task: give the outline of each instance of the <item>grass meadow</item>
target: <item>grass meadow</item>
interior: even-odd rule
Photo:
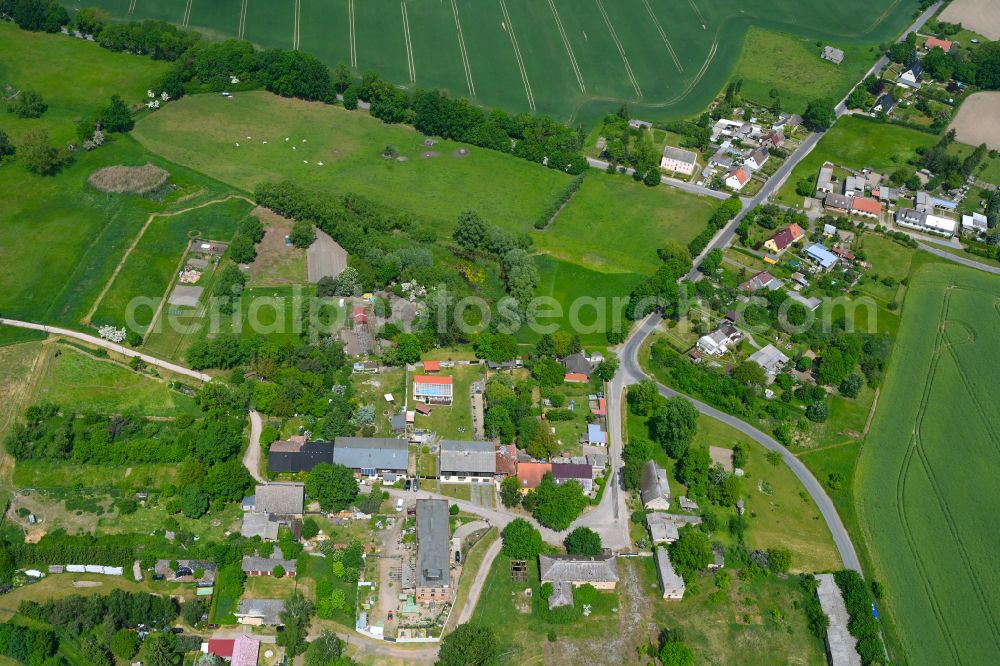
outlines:
[[[374,69],[399,85],[442,88],[485,105],[550,114],[561,119],[590,121],[626,102],[637,114],[655,118],[688,116],[702,109],[731,77],[742,52],[750,52],[745,42],[748,27],[758,25],[831,42],[850,51],[894,38],[910,17],[912,6],[892,0],[854,1],[812,6],[805,12],[796,0],[723,0],[712,3],[631,0],[594,2],[511,0],[501,2],[409,0],[318,0],[250,2],[241,21],[241,0],[196,1],[186,15],[186,0],[137,3],[131,15],[124,0],[96,0],[118,18],[163,19],[196,28],[212,38],[239,37],[264,47],[298,48],[314,54],[331,66],[344,61],[358,73]],[[815,53],[785,48],[774,65],[793,68],[792,80],[805,81],[814,69]],[[787,84],[789,109],[805,103],[798,81]],[[296,12],[301,26],[296,36]],[[844,69],[853,69],[853,57]]]
[[[822,164],[826,161],[855,168],[869,167],[887,174],[912,162],[917,156],[917,149],[929,147],[937,142],[937,137],[920,131],[873,121],[862,117],[844,116],[824,136],[814,150],[796,167],[779,193],[779,201],[796,206],[801,206],[803,198],[795,193],[796,183],[807,178],[815,179]]]
[[[685,245],[702,231],[718,202],[710,198],[686,193],[674,188],[661,186],[650,188],[628,177],[593,173],[585,178],[579,190],[546,230],[533,233],[534,246],[557,258],[603,273],[654,273],[660,264],[656,251],[668,239]]]
[[[910,663],[987,663],[1000,649],[996,609],[1000,596],[1000,577],[991,563],[999,544],[992,518],[1000,508],[994,473],[1000,453],[995,407],[989,397],[1000,367],[995,351],[1000,343],[995,277],[959,266],[932,264],[916,270],[903,311],[903,322],[871,431],[861,451],[854,490],[861,527],[873,557],[873,577],[885,581],[888,591],[884,600]]]

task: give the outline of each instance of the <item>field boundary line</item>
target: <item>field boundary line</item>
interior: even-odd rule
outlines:
[[[880,394],[881,386],[876,388],[875,394],[873,398],[873,402],[868,415],[862,435],[862,439],[865,439],[870,431],[871,426],[877,407]]]
[[[581,92],[586,93],[586,87],[577,61],[557,8],[553,0],[547,0],[568,56],[578,82]]]
[[[115,268],[111,276],[85,317],[80,323],[89,325],[93,316],[120,272],[127,259],[141,240],[153,220],[159,217],[173,217],[202,208],[234,199],[241,199],[251,204],[256,205],[252,200],[242,195],[234,194],[223,198],[212,200],[174,212],[166,213],[157,212],[151,213]]]
[[[242,2],[238,25],[238,38],[242,40],[245,36],[246,18],[248,6],[248,0],[242,0]]]
[[[401,0],[401,10],[403,22],[404,34],[404,41],[407,54],[410,82],[416,83],[415,69],[415,65],[412,47],[412,43],[405,0]],[[296,0],[299,2],[302,0]]]
[[[679,73],[683,73],[683,67],[659,20],[656,16],[648,0],[642,0],[643,3],[656,29],[669,52],[672,59]]]
[[[623,46],[612,24],[604,6],[602,0],[594,0],[597,6],[621,57],[629,79],[638,97],[643,97],[642,91],[634,74]]]
[[[348,5],[349,37],[349,42],[351,66],[356,69],[357,67],[356,43],[355,22],[355,11],[354,0],[349,0]]]
[[[470,96],[476,97],[476,93],[469,59],[466,47],[457,5],[456,0],[450,0],[457,33],[460,50],[466,77]]]
[[[189,25],[191,10],[192,10],[193,0],[187,0],[182,20],[182,27],[188,27]]]
[[[127,13],[130,15],[134,15],[135,7],[136,9],[137,0],[131,0],[128,11]]]
[[[533,95],[523,58],[518,45],[513,23],[509,14],[504,0],[498,0],[505,18],[507,27],[506,31],[511,40],[512,46],[518,65],[529,105],[532,112],[536,111]]]
[[[293,34],[293,44],[292,49],[297,51],[300,47],[300,37],[301,15],[301,0],[295,0],[294,11]]]

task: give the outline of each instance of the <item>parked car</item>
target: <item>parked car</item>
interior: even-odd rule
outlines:
[[[404,507],[404,502],[401,498],[397,500],[396,506],[396,510],[397,512],[401,512],[402,511]]]

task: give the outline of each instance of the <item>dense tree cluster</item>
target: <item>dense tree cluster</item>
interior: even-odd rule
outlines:
[[[622,106],[617,113],[605,116],[601,132],[608,142],[602,156],[607,158],[610,164],[609,171],[613,172],[620,167],[631,167],[633,171],[633,178],[650,186],[654,186],[660,183],[661,176],[660,167],[660,150],[654,144],[650,133],[641,128],[632,127],[629,123],[628,107]]]
[[[523,500],[523,504],[543,526],[559,531],[565,530],[579,516],[589,503],[588,499],[583,493],[582,488],[578,482],[571,480],[561,484],[556,483],[551,473],[547,472],[543,477],[538,487],[528,493]]]
[[[523,518],[515,518],[502,531],[503,544],[502,549],[503,554],[512,559],[532,559],[542,552],[543,544],[541,534],[533,525]]]
[[[593,556],[597,556],[601,554],[603,546],[600,535],[586,527],[578,527],[570,532],[564,540],[564,544],[568,554],[572,555]]]
[[[58,627],[74,636],[79,636],[93,628],[106,623],[111,625],[113,629],[134,628],[143,623],[155,628],[167,628],[178,617],[179,609],[177,602],[171,597],[144,593],[133,593],[120,590],[115,590],[105,596],[96,595],[90,596],[73,595],[59,599],[54,599],[41,603],[30,601],[21,602],[17,613],[38,621]]]
[[[500,656],[500,644],[492,628],[486,625],[469,623],[459,625],[455,630],[442,639],[437,662],[438,666],[488,666],[498,663]]]
[[[932,189],[940,185],[950,189],[960,188],[974,172],[976,168],[989,153],[987,146],[983,143],[963,159],[950,153],[950,148],[956,139],[955,130],[950,130],[941,137],[937,144],[927,149],[921,148],[917,151],[921,153],[919,164],[934,174],[932,181],[928,183],[927,188]]]
[[[54,632],[48,629],[38,629],[17,624],[4,623],[0,625],[0,654],[11,658],[22,664],[50,664],[49,659],[55,655],[58,649],[59,643],[58,639]]]
[[[152,420],[132,415],[61,414],[57,406],[46,403],[29,407],[25,414],[25,421],[13,425],[5,440],[6,448],[18,459],[71,460],[82,463],[123,466],[129,464],[179,462],[192,457],[209,466],[232,458],[238,453],[242,444],[243,417],[213,410],[202,419],[181,418],[172,422]]]
[[[310,499],[318,501],[322,510],[327,512],[343,510],[351,506],[358,494],[358,485],[351,469],[339,464],[320,463],[310,472],[306,480],[305,489]]]
[[[487,383],[485,392],[486,412],[484,419],[484,425],[488,438],[498,438],[504,444],[514,443],[516,437],[522,449],[527,449],[536,436],[538,430],[545,430],[538,426],[537,409],[533,406],[532,389],[528,383],[515,384],[511,376],[504,373],[497,373],[490,377]],[[531,450],[541,453],[537,444]]]
[[[96,537],[91,535],[71,536],[60,530],[55,530],[46,534],[36,543],[12,542],[7,547],[17,566],[40,566],[52,564],[83,563],[113,566],[124,566],[134,562],[134,538],[130,536],[114,535]]]
[[[707,227],[697,236],[689,242],[688,249],[690,256],[695,257],[705,249],[718,230],[722,228],[742,211],[742,201],[738,195],[733,195],[719,206],[713,213],[709,220]]]
[[[856,648],[865,666],[885,663],[885,659],[879,621],[873,617],[872,610],[875,600],[872,590],[858,572],[850,570],[835,572],[834,577],[840,589],[849,614],[848,630],[857,640]]]
[[[666,313],[676,313],[679,297],[678,281],[691,270],[693,265],[690,250],[673,241],[668,241],[658,251],[658,256],[662,262],[655,274],[637,285],[629,295],[629,306],[626,310],[626,316],[633,320],[639,320],[658,308],[662,308]]]
[[[70,24],[70,18],[66,9],[56,0],[0,0],[0,18],[8,18],[13,20],[21,29],[38,32],[42,31],[52,33],[59,32],[62,27]]]

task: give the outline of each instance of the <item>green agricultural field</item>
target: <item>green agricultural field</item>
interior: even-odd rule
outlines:
[[[855,483],[859,521],[873,559],[873,577],[887,583],[886,605],[910,664],[989,663],[1000,650],[997,609],[1000,598],[1000,577],[992,563],[1000,542],[992,519],[1000,508],[994,473],[1000,457],[995,405],[990,398],[1000,366],[996,351],[1000,343],[996,297],[1000,284],[996,278],[961,266],[936,264],[920,267],[914,274],[904,306],[902,325],[869,437],[862,448]]]
[[[137,298],[146,299],[145,304],[133,310],[135,323],[142,327],[148,326],[161,299],[165,297],[173,275],[179,268],[184,251],[191,239],[198,238],[227,242],[231,239],[240,220],[250,212],[252,205],[241,199],[227,199],[169,217],[155,217],[127,257],[98,305],[91,319],[97,324],[108,323],[118,325],[128,321],[131,304]]]
[[[536,247],[557,258],[600,272],[653,274],[660,264],[656,251],[668,239],[685,245],[702,231],[719,202],[711,198],[689,194],[670,187],[650,188],[627,177],[593,173],[588,175],[574,197],[547,229],[532,234]]]
[[[802,205],[802,197],[795,193],[796,183],[806,178],[815,180],[823,163],[828,161],[858,169],[868,167],[890,173],[913,162],[917,156],[917,149],[929,147],[937,143],[937,137],[917,130],[878,122],[862,117],[844,116],[824,136],[814,150],[795,168],[780,192],[779,198],[782,202],[797,206]]]
[[[909,20],[915,5],[894,0],[854,0],[810,6],[806,12],[796,0],[726,0],[710,3],[699,0],[587,0],[501,0],[482,2],[475,0],[278,0],[243,3],[238,0],[197,1],[185,12],[186,0],[139,1],[129,15],[129,1],[97,0],[117,18],[160,18],[201,30],[211,38],[240,37],[264,47],[298,48],[315,54],[330,66],[344,61],[358,73],[374,69],[399,85],[443,88],[489,106],[548,113],[565,120],[592,120],[626,102],[639,115],[655,118],[688,116],[701,110],[730,79],[751,26],[761,26],[844,47],[851,56],[836,77],[839,81],[861,64],[869,46],[893,39]],[[801,105],[805,99],[796,80],[806,80],[819,59],[813,48],[781,50],[779,66],[795,68],[789,84],[788,108]]]
[[[844,46],[845,60],[839,65],[823,60],[820,56],[822,49],[816,39],[751,26],[747,34],[745,44],[732,76],[743,80],[742,95],[746,98],[769,107],[773,102],[771,91],[776,90],[781,101],[781,107],[784,111],[802,113],[810,100],[823,96],[838,100],[846,96],[858,81],[862,79],[879,55],[877,46],[866,47],[858,45]]]
[[[34,400],[52,402],[65,411],[81,412],[114,413],[132,412],[150,416],[174,416],[182,414],[198,415],[199,411],[192,398],[170,389],[167,382],[142,375],[111,360],[98,358],[72,347],[61,345],[46,350],[49,360],[35,390]],[[53,355],[58,350],[59,356]]]
[[[475,147],[466,158],[453,155],[461,145],[443,140],[431,149],[423,146],[424,137],[410,127],[387,125],[361,112],[274,96],[263,92],[241,93],[229,100],[217,95],[192,96],[170,105],[139,122],[133,135],[150,150],[248,192],[261,182],[291,179],[304,186],[322,189],[333,195],[354,192],[421,217],[443,223],[447,231],[460,211],[476,209],[490,222],[520,232],[528,232],[539,215],[569,181],[569,176],[520,159]],[[385,160],[381,154],[389,144],[409,161]],[[439,156],[425,158],[420,155],[431,150]]]
[[[39,119],[19,119],[4,112],[0,125],[17,142],[24,133],[33,128],[46,128],[55,143],[61,145],[76,140],[75,123],[81,119],[95,116],[108,104],[112,94],[119,94],[128,104],[146,100],[146,92],[169,67],[168,63],[109,51],[81,40],[20,30],[12,22],[0,22],[0,90],[5,98],[14,93],[4,91],[5,86],[10,85],[14,90],[29,89],[41,94],[49,109]]]

